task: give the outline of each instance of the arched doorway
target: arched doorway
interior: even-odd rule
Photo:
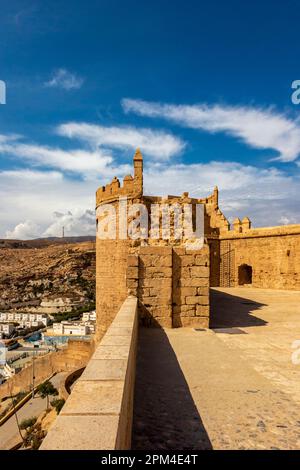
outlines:
[[[245,264],[241,265],[240,265],[238,269],[238,283],[239,285],[252,284],[252,266]]]

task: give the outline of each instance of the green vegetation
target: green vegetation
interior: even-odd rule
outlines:
[[[37,419],[35,418],[30,418],[30,419],[22,421],[21,426],[20,425],[21,429],[26,429],[26,434],[23,440],[23,441],[25,448],[29,448],[33,450],[37,450],[40,446],[46,434],[45,431],[42,430],[41,423],[36,423]],[[22,423],[24,427],[22,427]]]
[[[91,302],[83,306],[73,310],[69,312],[65,312],[53,315],[54,319],[54,322],[59,322],[64,321],[71,320],[78,317],[84,313],[84,312],[88,312],[94,310],[95,308],[95,302]]]
[[[12,402],[7,406],[5,408],[0,414],[0,419],[1,419],[14,407],[12,406],[16,406],[18,402],[19,402],[26,396],[28,392],[22,391],[21,391],[12,398],[13,402],[12,404]]]
[[[53,321],[58,323],[64,321],[71,320],[77,317],[78,317],[78,313],[74,311],[69,311],[71,312],[65,312],[57,314],[53,314],[54,319]]]
[[[40,398],[47,398],[47,409],[49,409],[49,396],[56,396],[58,395],[58,391],[48,379],[47,381],[46,381],[38,386],[37,389],[38,394],[42,397]]]
[[[32,418],[24,419],[20,424],[20,429],[22,430],[26,430],[33,427],[37,420],[37,418],[35,417],[30,417]]]
[[[57,413],[58,414],[59,414],[61,410],[65,403],[65,400],[63,399],[55,399],[51,401],[51,404],[55,409]]]
[[[17,393],[13,398],[14,405],[15,405],[19,402],[26,396],[28,392],[24,391],[21,391]]]

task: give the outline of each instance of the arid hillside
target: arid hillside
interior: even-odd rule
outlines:
[[[95,242],[89,242],[60,244],[49,241],[38,248],[32,247],[34,242],[26,242],[12,241],[17,247],[6,247],[0,248],[0,310],[27,307],[38,305],[43,300],[50,300],[58,298],[69,298],[73,300],[82,300],[86,303],[93,303],[95,296]]]

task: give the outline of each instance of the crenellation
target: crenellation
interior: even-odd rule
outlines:
[[[139,308],[139,321],[145,326],[209,328],[209,286],[224,286],[229,287],[238,285],[292,289],[300,289],[299,261],[300,257],[300,225],[260,228],[252,228],[250,218],[234,219],[232,226],[219,207],[219,191],[217,186],[207,198],[192,198],[187,191],[180,195],[156,196],[147,196],[143,194],[143,156],[138,148],[133,159],[134,176],[129,175],[125,176],[121,185],[117,176],[108,184],[100,187],[97,192],[96,207],[102,204],[111,204],[119,211],[119,197],[126,196],[127,210],[135,203],[145,205],[151,217],[152,204],[158,206],[159,223],[162,219],[162,205],[169,209],[170,231],[168,237],[164,238],[160,227],[158,238],[146,237],[152,234],[150,223],[144,239],[132,240],[120,237],[117,219],[117,240],[105,240],[97,239],[97,300],[98,338],[102,337],[128,294],[137,296]],[[176,239],[174,229],[174,207],[183,208],[185,204],[192,204],[193,221],[196,204],[202,204],[204,211],[204,243],[201,249],[188,250],[185,245],[186,239]]]

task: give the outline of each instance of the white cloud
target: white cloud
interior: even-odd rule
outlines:
[[[262,169],[249,165],[244,165],[234,162],[210,162],[205,164],[201,164],[162,166],[147,168],[145,174],[145,194],[154,195],[181,194],[185,191],[189,191],[191,196],[198,197],[205,197],[213,191],[214,186],[218,185],[220,192],[220,208],[231,222],[237,216],[242,218],[246,215],[252,219],[254,226],[265,226],[280,225],[284,223],[299,223],[300,205],[299,192],[300,176],[298,172],[291,176],[274,168]]]
[[[73,236],[75,233],[77,236],[86,235],[91,235],[95,234],[95,211],[91,210],[81,210],[75,209],[73,212],[69,211],[65,213],[59,213],[55,212],[53,215],[53,222],[44,231],[42,237],[57,236],[61,236],[62,232],[62,227],[64,227],[64,232],[65,236]]]
[[[84,79],[69,71],[63,68],[60,68],[54,72],[50,80],[44,83],[45,87],[56,88],[61,88],[67,90],[67,91],[75,89],[79,89],[83,85]]]
[[[139,147],[143,153],[157,160],[166,160],[173,156],[180,154],[184,150],[185,144],[181,139],[169,133],[163,131],[147,129],[143,128],[114,126],[108,127],[84,123],[69,122],[61,125],[57,128],[57,132],[61,135],[71,138],[75,138],[88,143],[94,147],[105,147],[123,149],[134,149]]]
[[[26,220],[25,222],[20,223],[15,226],[13,230],[9,231],[9,229],[6,233],[6,238],[11,239],[18,239],[25,240],[29,239],[38,238],[40,233],[41,228],[36,224],[30,220]]]
[[[116,175],[124,175],[132,170],[131,166],[127,164],[116,165],[113,152],[114,149],[134,149],[139,146],[145,154],[157,160],[166,159],[181,152],[184,147],[184,143],[173,135],[160,131],[153,131],[149,129],[141,129],[130,127],[105,127],[81,123],[68,123],[60,126],[56,129],[59,135],[80,140],[85,144],[85,148],[78,148],[65,150],[61,148],[45,146],[34,143],[27,143],[21,140],[22,136],[10,136],[0,135],[0,153],[12,156],[28,163],[33,167],[44,168],[50,168],[79,175],[86,179],[93,179],[97,174],[99,178],[111,178]]]
[[[6,230],[5,238],[10,239],[19,239],[24,240],[36,238],[55,237],[61,237],[63,227],[65,236],[72,236],[95,235],[95,212],[92,210],[84,210],[74,209],[74,212],[68,211],[66,213],[54,212],[52,215],[52,219],[48,227],[44,227],[31,220],[27,220],[18,224],[11,230]]]
[[[255,226],[268,226],[299,222],[300,205],[299,192],[300,174],[289,176],[284,172],[273,168],[262,169],[249,165],[244,165],[234,162],[211,162],[206,164],[176,165],[159,164],[145,168],[145,194],[163,195],[170,194],[180,194],[185,191],[196,197],[205,197],[212,192],[213,188],[217,183],[220,190],[220,207],[231,222],[235,216],[243,217],[248,214]],[[43,236],[60,236],[64,225],[66,235],[81,235],[94,234],[95,226],[94,221],[95,191],[105,180],[73,180],[66,178],[59,172],[43,172],[31,170],[0,171],[0,199],[6,203],[0,206],[1,233],[0,237],[29,238]]]
[[[48,167],[58,169],[62,171],[74,173],[78,174],[86,178],[93,178],[96,174],[100,178],[110,178],[117,174],[124,172],[128,172],[130,168],[129,165],[120,165],[117,169],[113,163],[113,158],[111,154],[108,150],[94,149],[96,150],[86,150],[82,149],[66,150],[34,144],[29,144],[18,141],[0,143],[0,153],[11,155],[29,163],[34,167]]]
[[[240,139],[251,147],[263,149],[272,149],[278,152],[278,160],[285,162],[293,161],[298,158],[300,151],[300,125],[299,120],[294,120],[282,113],[278,113],[271,108],[266,109],[242,106],[232,106],[197,104],[198,105],[174,105],[148,102],[140,100],[128,99],[123,99],[122,104],[125,112],[132,112],[142,116],[161,118],[169,120],[183,126],[206,131],[213,133],[218,132],[223,132]]]
[[[54,214],[58,212],[65,214],[69,211],[73,214],[84,214],[86,210],[94,210],[95,204],[95,191],[99,185],[106,180],[72,180],[64,177],[60,172],[24,170],[8,171],[0,171],[0,199],[2,203],[0,206],[0,218],[1,222],[0,231],[0,237],[6,237],[9,235],[20,233],[22,226],[17,229],[17,233],[15,231],[17,226],[21,223],[26,223],[24,230],[28,227],[28,223],[32,224],[30,228],[37,227],[38,231],[32,231],[33,236],[43,236],[50,227],[54,230],[53,224],[58,222]],[[79,225],[74,225],[74,232],[69,234],[76,235],[83,234]],[[23,231],[24,235],[29,238],[30,233]]]

